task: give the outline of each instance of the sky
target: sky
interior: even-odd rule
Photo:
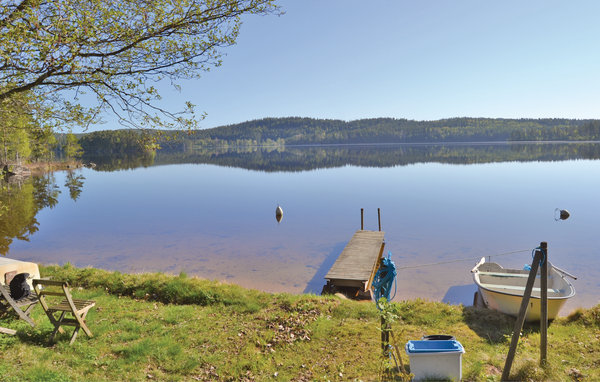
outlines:
[[[182,110],[184,101],[190,101],[208,116],[200,123],[203,129],[263,118],[293,116],[349,120],[384,117],[430,120],[455,117],[526,118],[600,118],[600,48],[599,1],[512,0],[494,1],[470,0],[368,0],[283,0],[278,2],[286,13],[281,16],[245,16],[237,44],[224,50],[223,65],[203,74],[200,79],[182,82],[182,92],[167,90],[165,104],[171,110]]]

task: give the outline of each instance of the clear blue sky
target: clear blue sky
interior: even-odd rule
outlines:
[[[237,44],[227,49],[223,65],[203,75],[201,79],[183,83],[182,93],[168,93],[170,109],[181,109],[182,101],[189,100],[209,115],[201,124],[206,128],[266,117],[296,116],[350,120],[374,117],[388,117],[428,120],[462,116],[520,118],[564,117],[569,118],[600,118],[600,1],[508,0],[499,1],[465,0],[448,1],[412,0],[285,0],[279,2],[286,13],[282,16],[253,16],[245,18]]]

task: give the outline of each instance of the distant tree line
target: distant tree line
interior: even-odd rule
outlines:
[[[166,144],[161,143],[164,149],[191,150],[202,147],[233,147],[259,145],[343,144],[380,143],[476,142],[579,140],[600,140],[600,121],[590,120],[558,119],[500,119],[478,118],[456,118],[431,121],[418,121],[403,119],[381,118],[350,121],[303,118],[268,118],[221,127],[197,131],[190,135],[181,134]]]
[[[586,140],[595,141],[600,140],[600,121],[592,120],[574,126],[562,125],[553,125],[531,126],[525,129],[514,130],[511,134],[511,140],[516,141],[550,141],[563,140],[567,141],[578,140]]]
[[[106,130],[79,135],[79,142],[86,156],[116,156],[120,155],[141,153],[153,151],[158,147],[152,137],[145,134],[141,130],[122,129],[120,130]]]
[[[49,161],[56,157],[69,158],[110,156],[114,157],[151,153],[160,148],[165,152],[191,152],[211,147],[234,148],[259,146],[280,147],[295,145],[388,143],[499,142],[516,141],[600,141],[600,120],[548,119],[514,119],[456,118],[431,121],[418,121],[403,119],[382,118],[348,121],[291,117],[287,118],[268,118],[187,133],[181,132],[161,131],[150,134],[142,130],[107,130],[78,135],[70,134],[55,134],[52,129],[37,122],[28,111],[32,106],[23,95],[24,101],[11,106],[10,112],[0,110],[5,118],[0,120],[1,162],[30,161]]]
[[[124,159],[119,167],[130,161],[131,155],[143,155],[149,159],[148,155],[160,148],[162,152],[181,152],[188,153],[209,148],[237,149],[256,146],[279,147],[295,145],[335,144],[396,143],[500,142],[515,141],[600,140],[600,121],[567,119],[520,119],[456,118],[431,121],[418,121],[403,119],[381,118],[349,121],[292,117],[288,118],[268,118],[209,129],[194,131],[190,133],[166,131],[161,131],[151,136],[142,130],[108,130],[79,135],[79,141],[88,160],[101,161],[100,156],[105,156]]]

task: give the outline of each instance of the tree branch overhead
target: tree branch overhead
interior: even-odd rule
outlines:
[[[60,100],[67,102],[70,89],[89,88],[96,97],[99,107],[109,111],[117,108],[129,115],[129,124],[138,127],[173,127],[194,128],[196,124],[192,110],[186,119],[155,105],[161,95],[152,87],[145,86],[147,82],[167,80],[174,84],[183,79],[197,78],[205,71],[220,65],[223,48],[234,44],[239,33],[242,15],[251,14],[278,14],[279,10],[272,0],[124,0],[59,0],[48,2],[41,0],[0,0],[0,103],[24,92],[62,92],[60,97],[51,97],[54,104],[47,107],[61,109]],[[133,104],[143,99],[143,106]]]

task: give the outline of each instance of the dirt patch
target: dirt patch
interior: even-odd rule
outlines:
[[[502,373],[502,371],[497,367],[493,365],[489,365],[489,364],[484,367],[486,375],[498,375]]]

